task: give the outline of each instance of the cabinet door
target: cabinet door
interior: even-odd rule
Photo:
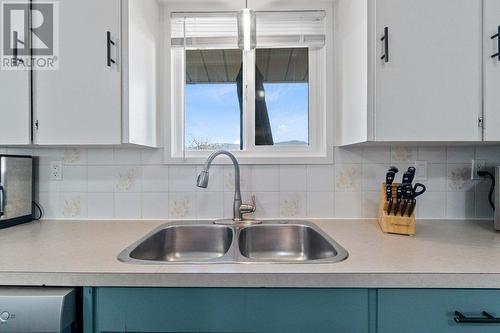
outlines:
[[[459,311],[468,317],[481,317],[483,310],[495,316],[500,316],[500,290],[418,290],[391,289],[378,291],[378,328],[377,332],[384,333],[425,333],[429,332],[450,333],[460,332],[467,333],[477,333],[500,332],[500,324],[459,324],[454,321],[455,311]]]
[[[485,90],[484,94],[485,126],[484,136],[485,141],[500,141],[500,55],[497,54],[500,52],[500,36],[491,38],[499,33],[500,25],[500,0],[485,0],[484,3],[484,72]],[[491,57],[496,54],[498,56]]]
[[[480,141],[482,133],[477,121],[482,112],[482,76],[481,72],[482,52],[482,37],[481,30],[482,0],[376,0],[376,35],[377,51],[376,55],[375,141]],[[384,35],[384,27],[388,28],[388,59],[380,60],[385,51],[385,41],[380,40]]]
[[[94,295],[94,311],[87,311],[94,314],[92,332],[208,332],[273,332],[277,333],[310,332],[346,332],[369,333],[368,317],[368,289],[284,289],[184,288],[96,288]]]
[[[59,66],[57,70],[35,71],[34,76],[34,116],[39,125],[35,135],[35,143],[47,145],[80,144],[121,144],[121,80],[119,66],[120,8],[120,0],[63,0],[59,2]],[[110,48],[111,56],[117,62],[108,67],[108,47]],[[107,32],[110,32],[115,45],[108,43]],[[33,5],[36,9],[36,0]]]
[[[0,145],[17,145],[30,144],[31,129],[30,114],[30,75],[29,71],[6,70],[0,70]]]

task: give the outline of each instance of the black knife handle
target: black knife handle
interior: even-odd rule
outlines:
[[[407,171],[403,174],[402,183],[404,185],[411,184],[412,180],[412,176],[413,177],[411,173]]]
[[[387,172],[386,177],[386,185],[392,185],[393,181],[394,183],[395,175],[396,175],[395,172],[394,172],[390,170],[390,171]]]
[[[416,168],[414,167],[410,167],[409,166],[408,171],[411,175],[409,183],[413,183],[413,181],[415,177],[416,172]]]

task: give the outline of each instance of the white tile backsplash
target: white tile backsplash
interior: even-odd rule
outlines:
[[[303,191],[307,191],[307,167],[304,165],[282,165],[280,168],[280,178],[279,176],[280,190],[282,192]]]
[[[141,197],[142,201],[142,218],[147,219],[168,219],[169,215],[169,197],[168,193],[143,193]]]
[[[470,160],[474,158],[486,160],[490,168],[500,163],[500,146],[494,146],[432,146],[426,147],[384,146],[335,148],[335,163],[330,165],[241,165],[242,196],[245,203],[250,202],[252,194],[256,196],[257,210],[254,216],[264,218],[371,218],[376,217],[379,197],[379,188],[389,166],[394,165],[401,169],[397,177],[417,160],[428,161],[428,179],[424,182],[429,192],[418,199],[417,216],[424,218],[491,218],[492,212],[487,200],[489,181],[470,181]],[[74,149],[0,149],[1,152],[38,155],[37,196],[48,218],[72,218],[179,219],[232,217],[232,209],[234,185],[234,171],[231,165],[215,165],[211,168],[209,187],[205,190],[196,188],[196,177],[202,166],[184,165],[164,165],[162,149],[110,149],[106,148]],[[63,181],[54,181],[49,179],[50,161],[63,161]]]

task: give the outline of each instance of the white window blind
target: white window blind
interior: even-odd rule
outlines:
[[[237,12],[218,13],[214,12],[206,13],[172,13],[171,20],[171,43],[172,47],[201,48],[237,48],[238,39]]]
[[[299,46],[315,48],[322,48],[325,44],[325,11],[283,11],[281,12],[256,12],[257,48],[280,47],[295,47]],[[214,12],[192,13],[171,13],[171,47],[183,47],[197,49],[237,48],[238,39],[237,12]]]
[[[283,12],[256,12],[256,18],[257,48],[276,47],[293,47],[297,46],[322,48],[325,44],[325,11],[285,11]]]

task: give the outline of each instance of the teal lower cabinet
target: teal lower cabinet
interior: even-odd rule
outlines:
[[[454,290],[450,289],[444,290],[414,289],[387,289],[378,291],[377,328],[379,333],[446,333],[450,332],[457,333],[461,332],[480,333],[500,332],[500,324],[476,323],[457,323],[454,320],[456,310],[468,317],[483,317],[482,312],[485,311],[496,317],[500,316],[500,290]]]
[[[479,333],[500,332],[500,325],[496,323],[458,323],[454,321],[456,310],[468,318],[484,318],[483,310],[495,317],[500,317],[500,290],[417,289],[311,289],[191,288],[84,288],[84,321],[85,333],[112,332],[158,333],[175,332],[249,332],[292,333],[296,332],[363,333]]]
[[[310,332],[367,333],[372,331],[370,324],[369,303],[370,291],[366,289],[278,289],[198,288],[84,288],[84,319],[85,333],[96,332],[221,332]]]

